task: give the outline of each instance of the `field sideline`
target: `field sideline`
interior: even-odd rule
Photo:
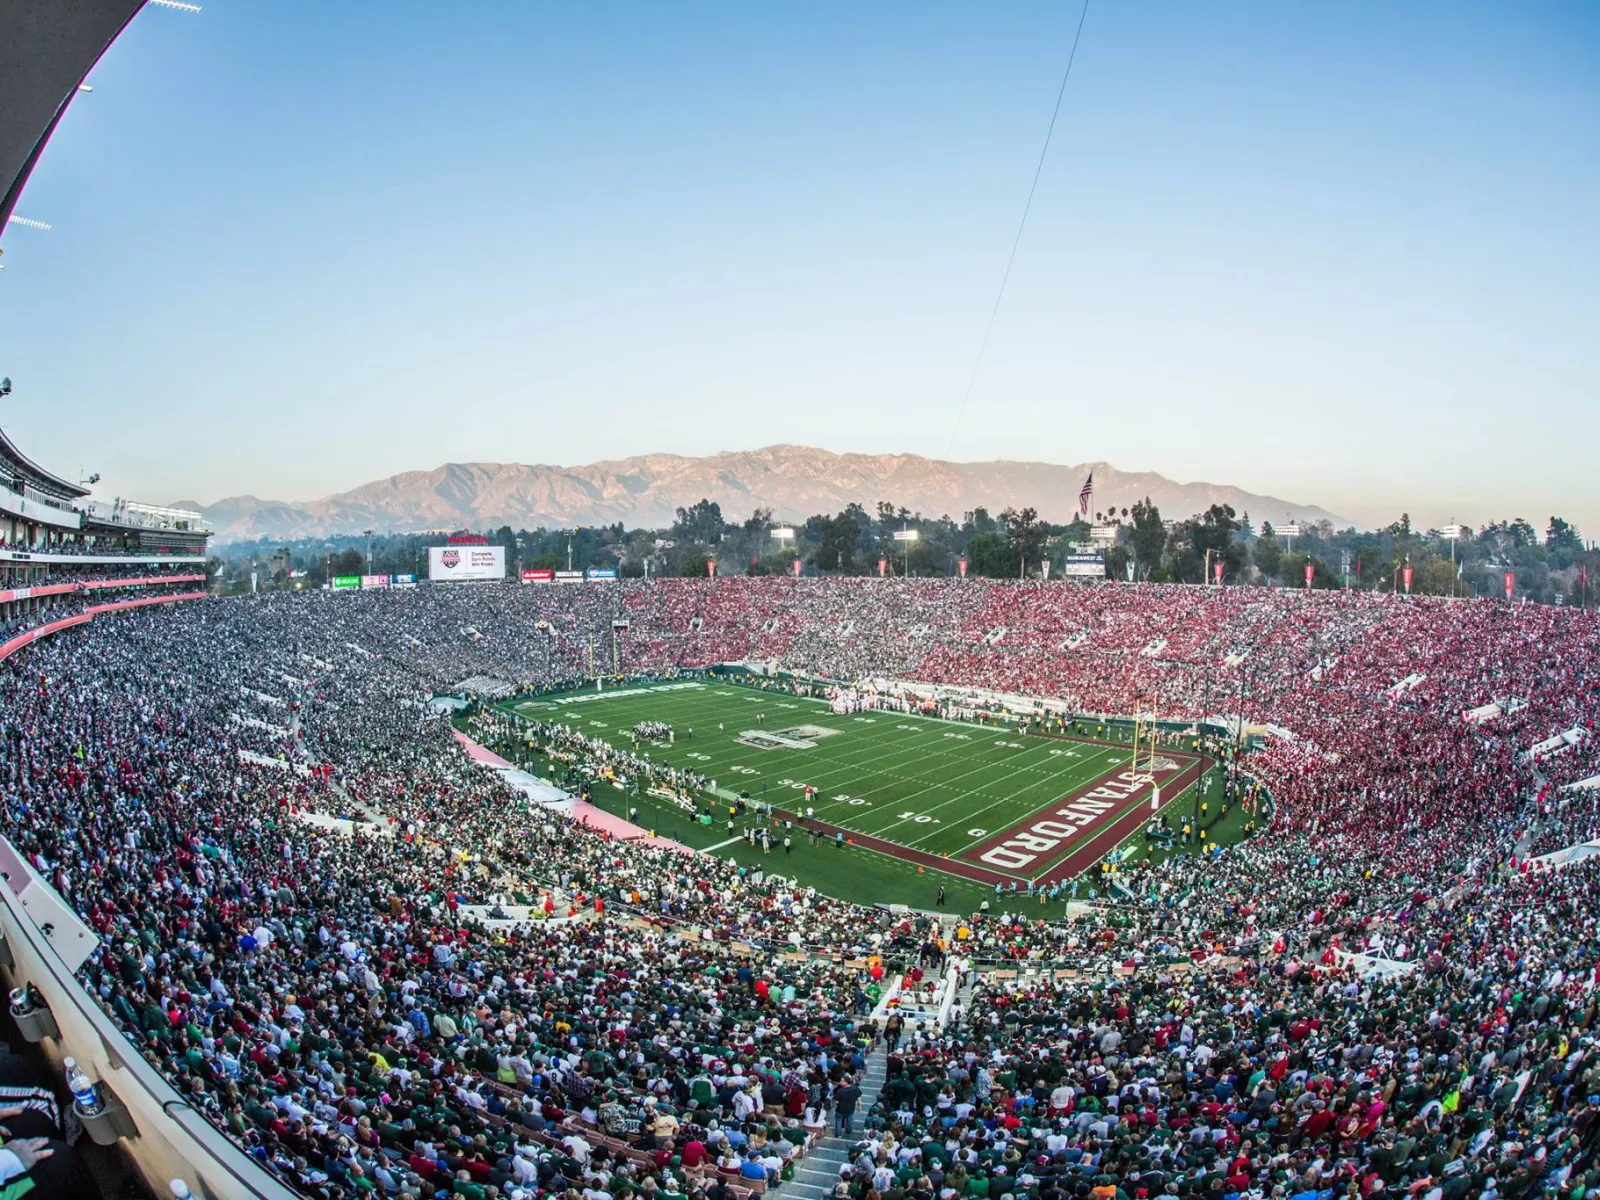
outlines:
[[[636,685],[511,702],[499,706],[528,720],[561,722],[623,748],[632,748],[631,728],[643,721],[667,722],[675,739],[645,742],[640,749],[656,761],[702,773],[729,799],[743,791],[799,822],[806,815],[805,785],[813,787],[811,827],[830,838],[840,831],[856,846],[979,884],[1052,884],[1077,876],[1141,828],[1150,816],[1151,785],[1129,776],[1129,745],[1050,735],[1023,735],[1009,725],[980,725],[881,711],[837,715],[825,701],[715,681]],[[1163,808],[1187,794],[1209,761],[1162,748],[1153,763]]]

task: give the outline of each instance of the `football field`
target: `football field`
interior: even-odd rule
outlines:
[[[626,749],[635,748],[630,730],[643,721],[670,725],[673,738],[644,740],[637,748],[655,761],[696,771],[710,779],[719,802],[712,830],[725,836],[728,801],[743,793],[795,822],[790,836],[845,844],[980,885],[1049,885],[1085,871],[1150,820],[1156,787],[1162,808],[1187,796],[1207,763],[1198,755],[1159,749],[1151,760],[1142,754],[1135,774],[1128,744],[1022,733],[1010,725],[977,725],[884,711],[834,713],[826,701],[713,681],[683,681],[578,691],[559,696],[510,702],[502,707],[532,721],[557,721]],[[744,839],[734,836],[702,848],[720,850]]]

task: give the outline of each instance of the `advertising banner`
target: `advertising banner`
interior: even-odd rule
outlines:
[[[359,589],[361,585],[361,576],[334,576],[331,582],[333,590]]]
[[[1216,584],[1221,584],[1224,571],[1224,563],[1218,562],[1212,565]]]
[[[360,577],[360,586],[365,589],[376,588],[385,588],[389,586],[390,580],[387,574],[381,575],[364,575]]]
[[[586,580],[591,581],[615,581],[619,578],[617,568],[604,567],[591,567],[585,572]]]
[[[1515,577],[1514,572],[1509,570],[1504,573],[1503,581],[1507,600],[1511,601],[1514,595]]]
[[[798,558],[792,559],[792,572],[795,577],[799,577],[802,569],[802,560]]]
[[[878,561],[878,570],[881,577],[885,577],[887,570],[887,559],[881,556]]]
[[[554,582],[561,584],[583,583],[584,576],[581,570],[559,570],[554,572]]]
[[[447,545],[429,548],[429,578],[434,581],[501,580],[505,579],[505,547],[490,545]]]
[[[1412,592],[1413,570],[1409,564],[1403,567],[1402,574],[1405,591],[1408,595]]]
[[[958,561],[959,576],[964,579],[966,577],[968,569],[968,560],[964,555]]]
[[[1305,585],[1309,590],[1312,586],[1314,575],[1314,565],[1308,560],[1304,567],[1304,573]]]
[[[526,583],[550,583],[554,581],[555,573],[552,569],[522,569],[521,574],[521,582]]]
[[[398,587],[406,587],[415,586],[417,582],[417,578],[415,574],[411,573],[396,574],[391,577],[391,586]]]
[[[715,559],[707,559],[707,565],[708,577],[715,578],[717,566]]]

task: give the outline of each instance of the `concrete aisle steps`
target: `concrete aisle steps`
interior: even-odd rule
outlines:
[[[839,1181],[839,1169],[848,1160],[850,1152],[856,1143],[856,1138],[839,1138],[829,1135],[817,1139],[796,1168],[793,1179],[782,1183],[777,1191],[782,1200],[820,1200],[831,1195],[833,1187]],[[865,1116],[875,1102],[886,1079],[887,1053],[881,1041],[867,1060],[866,1070],[858,1083],[863,1091],[857,1110],[856,1127],[861,1130]]]

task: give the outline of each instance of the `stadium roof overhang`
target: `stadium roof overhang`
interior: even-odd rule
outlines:
[[[7,473],[46,494],[63,499],[78,499],[90,495],[88,489],[73,483],[35,464],[20,451],[0,429],[0,468],[5,468]]]
[[[84,78],[116,37],[143,5],[146,0],[7,0],[0,4],[0,237],[38,158]]]

